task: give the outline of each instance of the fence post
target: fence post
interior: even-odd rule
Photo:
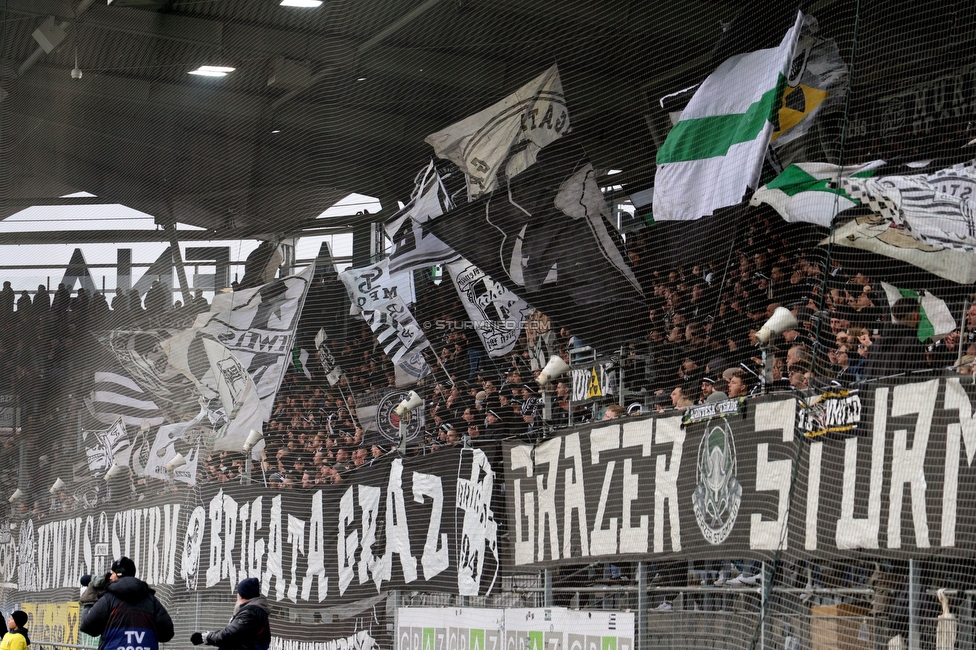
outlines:
[[[552,576],[552,570],[548,568],[544,570],[544,607],[553,607]]]
[[[647,650],[647,627],[648,609],[647,586],[647,565],[640,560],[637,564],[637,584],[638,588],[637,593],[636,631],[637,637],[636,650]]]
[[[914,559],[910,557],[909,562],[909,633],[908,644],[909,650],[919,650],[919,634],[917,616],[918,594],[918,577]]]

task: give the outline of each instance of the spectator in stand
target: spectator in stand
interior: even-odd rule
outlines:
[[[918,340],[917,329],[920,318],[919,304],[914,298],[902,297],[892,307],[892,317],[894,321],[885,325],[878,340],[873,345],[865,367],[865,376],[870,379],[909,373],[927,368],[924,346]]]
[[[737,398],[749,396],[756,385],[752,375],[740,368],[735,368],[729,373],[728,384],[728,398]]]
[[[618,418],[623,417],[627,414],[624,408],[618,404],[610,404],[607,408],[601,420],[609,420]]]

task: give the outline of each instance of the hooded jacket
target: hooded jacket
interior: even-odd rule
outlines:
[[[0,650],[25,650],[30,645],[30,641],[27,628],[9,629],[0,641]]]
[[[271,637],[269,622],[270,605],[264,596],[259,596],[246,601],[238,606],[230,622],[224,629],[208,633],[206,640],[207,645],[216,646],[222,650],[266,650],[270,647]]]
[[[124,648],[128,650],[158,650],[160,642],[169,642],[174,636],[173,623],[168,613],[155,596],[154,591],[145,582],[134,577],[123,577],[109,584],[104,595],[89,609],[84,613],[79,630],[92,636],[100,636],[99,650]]]

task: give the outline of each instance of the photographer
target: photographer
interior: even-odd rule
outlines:
[[[93,576],[86,573],[80,580],[81,584],[85,589],[80,598],[80,604],[83,612],[87,612],[98,600],[105,592],[110,581],[110,572],[100,575]]]
[[[271,642],[269,619],[270,604],[260,591],[260,581],[256,578],[247,578],[239,583],[237,590],[237,601],[231,621],[224,629],[213,632],[194,632],[189,639],[193,645],[207,644],[226,650],[267,650]]]

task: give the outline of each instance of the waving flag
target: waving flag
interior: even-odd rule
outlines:
[[[218,444],[227,449],[240,449],[250,428],[260,428],[261,422],[270,417],[274,399],[290,358],[299,317],[314,269],[310,266],[299,274],[277,279],[255,288],[217,294],[208,311],[197,314],[190,324],[178,321],[145,330],[112,330],[97,333],[97,338],[113,355],[127,378],[106,373],[96,375],[104,387],[112,379],[112,390],[99,389],[92,395],[91,410],[98,420],[109,414],[127,417],[126,423],[138,424],[139,415],[151,424],[188,422],[197,414],[203,401],[212,415],[221,412],[227,426],[217,432]]]
[[[844,177],[872,177],[877,169],[886,163],[878,160],[861,165],[843,167],[827,163],[800,163],[791,165],[769,183],[756,190],[750,201],[750,205],[757,206],[764,203],[774,208],[787,222],[808,222],[829,228],[835,216],[840,212],[859,205],[858,201],[848,196],[846,192],[832,184]]]
[[[928,175],[888,176],[879,179],[865,178],[841,178],[840,185],[848,195],[870,207],[875,214],[907,230],[913,237],[932,246],[954,249],[971,253],[976,252],[976,171],[972,165],[961,165]]]
[[[781,106],[788,73],[803,19],[803,14],[798,12],[795,22],[778,47],[735,56],[725,61],[702,83],[658,152],[654,200],[654,217],[658,220],[689,220],[712,214],[715,209],[740,203],[747,189],[757,187],[765,153],[775,128],[774,121]]]
[[[534,163],[540,149],[570,131],[570,121],[557,66],[553,65],[546,72],[494,105],[427,137],[425,141],[433,147],[437,156],[451,160],[466,174],[469,200],[473,200],[497,187],[499,173],[511,179]]]
[[[457,260],[460,256],[431,233],[425,233],[421,224],[448,211],[454,207],[432,160],[427,167],[418,175],[416,186],[410,202],[387,222],[385,229],[394,245],[388,259],[389,273],[395,274],[437,264],[442,264]]]
[[[956,329],[956,321],[945,302],[927,291],[921,293],[908,289],[900,289],[886,282],[881,282],[887,298],[889,306],[893,306],[899,299],[905,297],[917,300],[920,306],[920,318],[918,326],[918,339],[923,342],[930,340],[939,340]]]
[[[639,336],[641,319],[645,311],[641,289],[623,255],[617,231],[608,222],[609,209],[596,181],[596,171],[571,135],[541,150],[536,164],[511,181],[506,191],[500,191],[457,208],[424,225],[492,279],[547,315],[557,327],[565,327],[588,344],[606,353],[614,352],[621,343]]]

